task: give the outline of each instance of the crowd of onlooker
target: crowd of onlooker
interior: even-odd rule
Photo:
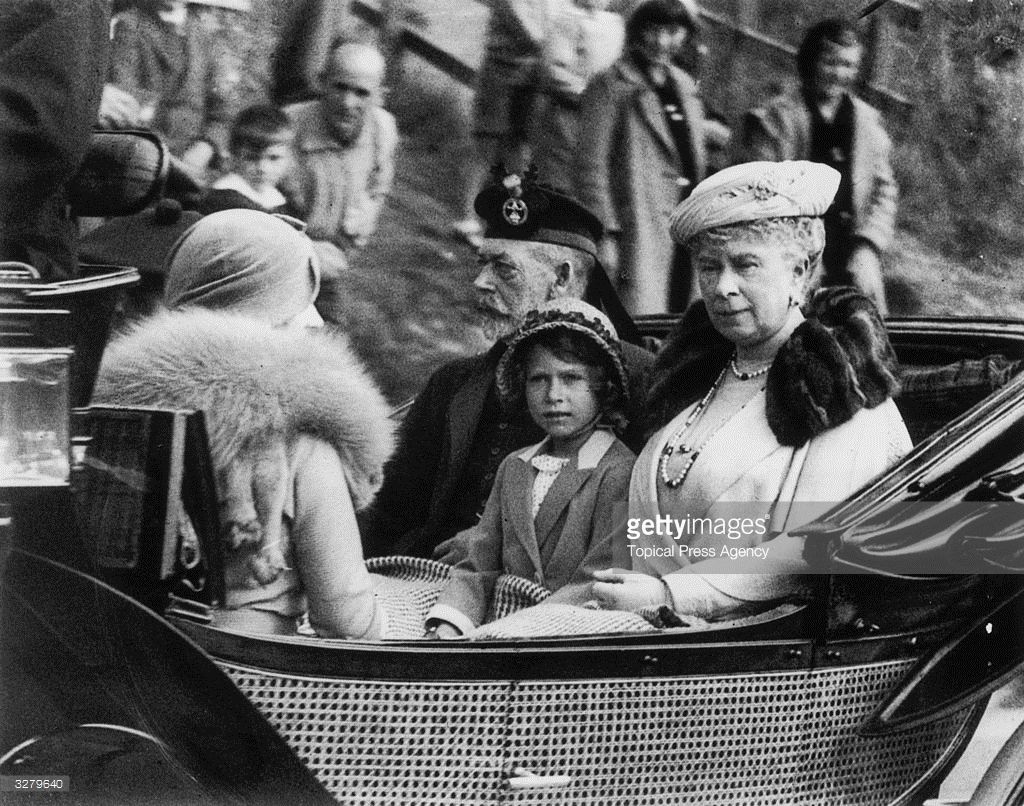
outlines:
[[[471,203],[493,164],[521,170],[533,164],[544,182],[569,192],[597,214],[605,226],[600,262],[630,314],[682,310],[698,296],[688,257],[667,238],[667,216],[701,179],[728,164],[755,159],[812,159],[837,168],[844,179],[830,215],[826,281],[857,284],[885,311],[881,265],[893,236],[897,193],[891,165],[891,146],[877,113],[853,94],[864,49],[855,23],[828,19],[808,31],[797,59],[800,92],[763,100],[733,133],[711,110],[715,101],[701,95],[692,55],[703,21],[694,0],[642,0],[623,13],[607,11],[607,0],[498,0],[492,3],[475,93],[471,158],[460,169],[466,194],[462,217],[452,224],[452,234],[478,247],[483,231]],[[110,62],[100,115],[103,125],[151,127],[161,133],[183,169],[204,189],[189,204],[202,213],[238,206],[291,214],[306,221],[324,262],[323,309],[331,310],[332,282],[374,231],[393,178],[397,131],[381,95],[388,67],[375,37],[354,36],[328,14],[321,0],[299,3],[280,47],[306,74],[307,101],[276,107],[268,104],[239,109],[240,65],[213,24],[196,12],[212,5],[246,14],[245,0],[132,0],[113,18]],[[281,81],[267,92],[275,98],[295,98],[294,87]],[[313,27],[311,20],[328,23],[327,32]]]
[[[609,0],[493,0],[477,76],[467,160],[451,167],[464,198],[450,229],[453,236],[479,247],[483,229],[471,203],[495,164],[519,171],[535,165],[543,182],[569,192],[597,214],[604,226],[600,263],[631,314],[684,310],[697,296],[692,268],[666,236],[668,215],[699,181],[725,166],[753,159],[811,159],[837,168],[844,179],[829,215],[825,281],[858,285],[885,312],[884,259],[894,237],[898,193],[892,166],[892,146],[880,115],[856,95],[864,53],[861,24],[854,20],[827,19],[806,30],[796,60],[793,90],[762,99],[730,128],[699,83],[704,20],[696,0],[636,0],[608,10]],[[269,73],[261,104],[253,105],[240,39],[252,0],[117,0],[110,23],[109,52],[97,123],[104,128],[149,128],[159,132],[176,158],[176,168],[193,185],[184,205],[202,213],[237,206],[283,212],[306,221],[325,263],[324,306],[329,312],[335,279],[374,232],[393,179],[398,138],[394,120],[384,107],[389,69],[384,54],[395,55],[400,21],[410,13],[407,0],[384,3],[381,32],[358,23],[344,3],[296,0],[276,27],[280,37],[259,73]],[[995,54],[978,73],[1013,70],[1016,55]]]

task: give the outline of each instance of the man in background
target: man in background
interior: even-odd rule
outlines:
[[[342,321],[331,312],[345,301],[338,299],[337,281],[348,266],[348,257],[364,246],[376,229],[380,213],[394,178],[394,157],[399,137],[394,117],[381,106],[385,61],[374,45],[341,40],[334,43],[320,77],[319,98],[290,106],[285,110],[294,127],[296,169],[292,188],[296,202],[308,225],[308,234],[317,244],[323,275],[318,307],[326,320]]]

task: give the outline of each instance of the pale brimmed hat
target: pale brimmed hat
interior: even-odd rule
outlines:
[[[528,313],[522,324],[510,338],[506,349],[499,362],[496,373],[497,388],[502,398],[508,400],[513,399],[517,394],[513,379],[515,369],[525,357],[524,348],[529,346],[535,336],[545,331],[566,330],[582,334],[602,349],[608,360],[612,373],[609,379],[618,387],[624,400],[628,395],[628,376],[622,360],[619,338],[612,323],[605,314],[587,303],[575,298],[560,298],[546,302]]]
[[[822,216],[832,203],[841,179],[839,172],[823,164],[807,161],[787,161],[783,162],[750,162],[723,169],[697,185],[689,197],[675,207],[670,222],[670,233],[677,243],[684,244],[701,232],[718,227],[763,219],[808,216]]]

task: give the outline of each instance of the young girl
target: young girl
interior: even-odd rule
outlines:
[[[550,601],[580,604],[590,599],[591,573],[612,559],[611,537],[617,522],[622,521],[634,454],[605,426],[615,424],[629,387],[614,327],[600,311],[581,301],[558,299],[530,313],[511,339],[497,369],[498,392],[509,405],[525,406],[547,436],[540,444],[512,453],[502,462],[480,523],[444,543],[435,555],[453,564],[451,580],[426,618],[427,637],[453,637],[470,632],[484,620],[496,578],[505,572],[533,579],[554,592]]]

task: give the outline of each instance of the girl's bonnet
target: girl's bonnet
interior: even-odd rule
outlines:
[[[497,388],[502,399],[508,401],[515,399],[519,393],[516,380],[521,366],[535,337],[545,331],[566,330],[581,334],[598,346],[607,358],[609,381],[617,387],[623,401],[628,397],[628,377],[622,360],[620,344],[616,330],[606,315],[591,305],[576,298],[558,298],[544,303],[536,309],[529,312],[521,325],[509,339],[507,348],[499,361],[496,373]]]

